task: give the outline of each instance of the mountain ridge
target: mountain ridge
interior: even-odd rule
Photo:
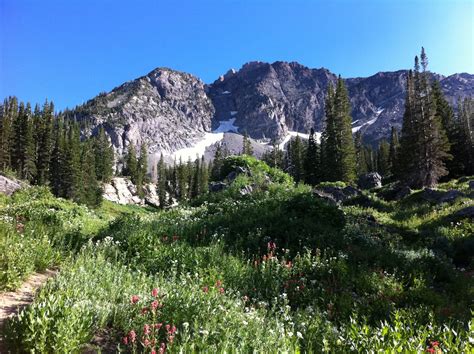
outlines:
[[[163,152],[171,156],[177,150],[192,146],[206,133],[211,133],[223,122],[232,122],[241,134],[246,133],[255,139],[266,141],[274,140],[281,142],[292,132],[306,133],[313,127],[320,132],[323,124],[325,94],[328,85],[336,82],[337,76],[326,68],[309,68],[297,62],[276,61],[272,63],[253,61],[244,64],[239,70],[231,69],[208,85],[192,74],[166,67],[157,67],[145,75],[128,81],[106,93],[102,93],[65,114],[84,123],[83,135],[94,135],[102,125],[108,134],[117,153],[121,156],[131,142],[137,146],[146,143],[152,156],[156,157]],[[387,137],[392,126],[401,129],[405,94],[405,78],[407,70],[402,69],[397,71],[377,72],[370,77],[344,78],[350,96],[354,126],[353,131],[360,130],[368,143],[373,143]],[[432,73],[432,78],[439,80],[447,98],[453,105],[457,97],[474,96],[474,75],[467,73],[459,73],[448,76]]]

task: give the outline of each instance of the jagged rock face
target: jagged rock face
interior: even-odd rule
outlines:
[[[104,127],[109,136],[116,151],[119,155],[123,153],[131,142],[138,147],[143,143],[147,144],[149,153],[172,152],[180,148],[186,147],[189,141],[211,130],[211,120],[214,114],[214,109],[212,103],[206,94],[203,82],[192,75],[163,68],[159,68],[140,78],[124,84],[107,94],[102,94],[75,110],[76,116],[89,122],[90,129],[83,132],[87,134],[94,134],[100,126]]]
[[[216,110],[213,126],[220,120],[236,118],[235,124],[239,127],[239,132],[246,132],[253,138],[274,138],[281,139],[289,130],[307,133],[312,127],[321,132],[323,126],[325,93],[329,83],[335,84],[337,77],[326,69],[311,69],[296,63],[276,62],[272,64],[257,62],[245,64],[239,72],[231,71],[209,86],[209,93]],[[391,72],[381,72],[367,78],[344,79],[348,89],[352,107],[353,127],[361,130],[367,142],[373,142],[389,136],[391,126],[401,129],[405,98],[406,70]],[[447,98],[453,104],[458,97],[474,96],[474,75],[464,73],[445,77],[432,73],[433,79],[438,79]]]
[[[257,62],[245,64],[239,72],[230,72],[209,86],[209,94],[214,104],[216,111],[214,123],[216,127],[218,121],[236,118],[235,124],[241,133],[247,132],[252,138],[280,138],[286,135],[289,130],[307,132],[313,127],[321,128],[321,117],[323,116],[325,91],[329,82],[335,83],[336,76],[325,69],[309,69],[297,63],[276,62],[272,64]]]
[[[221,121],[233,120],[240,133],[247,133],[254,139],[268,138],[282,141],[289,131],[307,133],[312,128],[320,132],[323,126],[325,93],[329,83],[335,83],[338,77],[326,69],[311,69],[297,63],[277,62],[273,63],[251,62],[243,66],[239,71],[231,70],[210,85],[204,85],[202,81],[192,75],[163,68],[158,68],[147,75],[126,83],[108,93],[101,94],[68,114],[86,122],[83,135],[95,134],[102,125],[110,137],[118,156],[122,155],[132,141],[136,146],[147,143],[151,165],[155,162],[161,152],[172,153],[179,149],[192,146],[206,133],[218,127]],[[361,130],[367,143],[372,143],[389,136],[391,126],[401,128],[404,109],[406,70],[392,72],[381,72],[367,78],[345,79],[352,105],[353,131]],[[474,95],[474,75],[464,73],[445,77],[433,74],[441,82],[441,86],[448,100],[453,103],[459,98]]]

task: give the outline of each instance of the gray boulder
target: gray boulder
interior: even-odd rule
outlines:
[[[17,181],[8,178],[4,176],[0,175],[0,192],[9,196],[13,194],[14,192],[22,187],[20,183]]]
[[[320,190],[316,189],[312,191],[314,197],[315,197],[322,200],[328,204],[335,206],[336,206],[339,204],[334,197],[330,194]]]
[[[223,182],[211,182],[209,185],[209,191],[212,192],[219,192],[227,188],[227,184]]]
[[[313,194],[318,197],[329,201],[338,204],[342,203],[348,200],[357,196],[361,195],[361,191],[351,186],[343,188],[338,187],[324,186],[326,187],[321,187],[317,189],[313,190]]]
[[[458,198],[464,195],[463,194],[463,193],[457,190],[449,190],[442,195],[439,200],[440,203],[451,203],[455,201]]]
[[[412,193],[412,190],[407,186],[403,186],[395,193],[394,200],[399,200],[403,199],[408,196]]]
[[[247,185],[243,187],[239,190],[239,192],[242,196],[251,194],[253,191],[253,187],[251,185]]]
[[[452,203],[458,198],[464,195],[463,193],[457,190],[442,191],[429,188],[425,188],[421,193],[421,198],[431,203],[437,203],[435,204],[444,203]]]
[[[371,172],[363,175],[359,177],[358,182],[358,187],[362,189],[367,189],[378,188],[382,187],[382,179],[381,175],[375,172]]]
[[[471,206],[464,208],[456,212],[454,215],[460,217],[464,217],[474,219],[474,206]]]
[[[470,180],[472,181],[469,181],[469,189],[474,190],[474,180]]]

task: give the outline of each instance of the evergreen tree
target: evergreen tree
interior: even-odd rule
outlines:
[[[356,156],[351,125],[352,119],[350,114],[351,108],[346,87],[341,77],[339,77],[335,93],[331,85],[329,85],[327,94],[325,111],[326,115],[325,126],[322,137],[322,148],[323,168],[325,172],[325,179],[331,181],[341,180],[347,182],[352,182],[356,176]]]
[[[100,185],[96,177],[96,171],[95,162],[96,160],[93,143],[94,142],[88,141],[83,144],[81,158],[81,170],[82,174],[81,183],[82,186],[81,191],[82,193],[78,201],[88,205],[92,207],[96,207],[100,205],[102,201],[102,190]]]
[[[400,146],[398,135],[398,132],[395,127],[391,127],[391,134],[389,152],[389,158],[388,160],[389,164],[389,168],[392,175],[396,175],[396,171],[398,168],[398,153]]]
[[[28,121],[28,117],[26,113],[24,103],[20,102],[18,109],[18,112],[15,112],[15,116],[13,122],[13,140],[11,146],[11,159],[12,167],[17,173],[18,177],[22,178],[22,172],[25,160],[25,154],[26,146],[25,141]]]
[[[354,140],[355,144],[356,164],[357,175],[362,175],[368,172],[367,161],[367,157],[366,150],[363,144],[362,134],[360,130],[356,132]]]
[[[252,154],[253,156],[253,149],[250,138],[249,137],[247,133],[248,132],[245,132],[243,138],[243,147],[242,154],[251,156]]]
[[[193,174],[192,181],[191,198],[195,198],[201,194],[201,186],[202,188],[201,179],[201,172],[202,174],[200,160],[198,157],[195,161],[194,166],[192,166],[193,171],[192,176]]]
[[[66,170],[66,161],[67,157],[66,150],[66,139],[64,126],[64,122],[61,118],[56,123],[53,136],[54,144],[52,155],[50,170],[51,174],[50,180],[51,184],[52,191],[56,196],[65,197],[66,195],[64,182],[67,180],[67,176],[65,176]]]
[[[390,150],[390,146],[388,142],[384,139],[382,139],[379,143],[379,145],[377,155],[377,170],[380,175],[385,177],[390,175],[390,165],[389,160]]]
[[[25,159],[23,164],[22,177],[32,183],[36,174],[36,154],[34,136],[34,132],[33,119],[31,115],[31,107],[29,102],[26,107],[26,114],[28,118],[26,123],[25,142]]]
[[[38,185],[46,184],[49,179],[49,169],[51,160],[52,148],[52,134],[54,110],[53,102],[49,103],[46,101],[43,107],[40,120],[37,127],[38,131],[37,139],[38,139],[37,145],[36,176],[35,180]]]
[[[1,116],[0,117],[0,170],[5,170],[11,168],[11,157],[10,150],[11,152],[12,128],[12,118],[10,110],[11,98],[5,99],[0,111]]]
[[[137,162],[136,181],[134,182],[137,188],[138,195],[142,198],[144,197],[144,191],[143,186],[147,181],[147,171],[148,167],[147,160],[148,159],[147,146],[144,142],[140,148],[140,154]]]
[[[82,168],[81,161],[81,147],[79,127],[76,123],[73,123],[68,130],[65,154],[65,158],[63,180],[64,196],[75,201],[82,201],[83,189],[82,179],[83,175],[81,169]]]
[[[463,102],[458,102],[458,112],[455,125],[456,124],[459,137],[458,139],[459,143],[455,152],[456,159],[462,161],[464,166],[463,174],[468,175],[474,175],[474,98],[465,98]]]
[[[319,160],[319,150],[318,145],[315,138],[315,133],[313,128],[311,128],[307,147],[304,162],[304,169],[305,183],[312,185],[316,185],[319,180],[320,167]]]
[[[219,179],[220,177],[221,172],[221,168],[222,168],[225,156],[224,155],[222,144],[217,144],[216,149],[214,155],[211,173],[211,179],[215,181]]]
[[[177,196],[180,201],[182,201],[186,200],[187,196],[187,188],[186,188],[188,176],[187,177],[187,172],[186,165],[183,164],[181,159],[181,157],[178,165],[177,168]]]
[[[132,182],[132,183],[136,184],[138,179],[138,161],[137,159],[135,147],[133,143],[131,143],[128,147],[127,153],[125,159],[125,165],[123,173],[123,175],[128,176],[129,176]]]
[[[163,154],[161,154],[160,159],[158,165],[157,171],[158,177],[157,175],[158,183],[158,195],[160,207],[162,208],[166,207],[168,201],[166,199],[166,171]]]
[[[94,147],[95,161],[96,173],[97,179],[103,182],[109,182],[113,175],[114,155],[114,151],[112,146],[108,140],[104,128],[100,127],[97,135],[94,139]]]
[[[400,162],[401,168],[401,176],[405,183],[415,188],[432,187],[437,183],[439,179],[448,173],[444,162],[450,159],[448,140],[440,118],[436,112],[436,103],[429,82],[429,74],[427,70],[428,60],[423,47],[420,55],[422,71],[420,73],[420,62],[416,56],[415,61],[415,71],[414,75],[410,72],[407,79],[407,93],[406,106],[402,131]]]
[[[304,175],[304,161],[305,151],[304,144],[298,134],[295,139],[290,140],[288,147],[288,163],[287,170],[294,179],[296,183],[303,181]]]
[[[203,155],[201,160],[200,169],[200,194],[204,194],[208,192],[209,174],[209,168],[206,164],[205,160]]]

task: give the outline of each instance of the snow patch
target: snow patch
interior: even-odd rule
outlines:
[[[237,115],[238,111],[230,111],[230,115],[233,116]]]
[[[229,91],[225,91],[221,93],[224,95],[226,95],[232,93]]]
[[[234,123],[236,119],[237,118],[232,118],[230,119],[225,121],[221,121],[219,122],[220,124],[218,128],[213,131],[214,133],[233,132],[238,133],[238,126],[235,126]]]
[[[308,140],[309,138],[309,134],[306,134],[298,132],[293,131],[289,131],[285,138],[284,139],[279,145],[279,149],[284,150],[284,149],[286,145],[291,139],[292,138],[298,136],[303,139]],[[320,143],[321,136],[321,132],[315,132],[314,134],[316,142],[319,143]]]
[[[355,127],[352,128],[352,133],[354,133],[358,131],[365,126],[371,125],[375,123],[379,117],[380,115],[384,110],[379,108],[376,112],[376,113],[374,118],[359,126]]]
[[[191,147],[180,149],[170,155],[175,158],[177,162],[181,159],[184,162],[188,161],[189,159],[194,160],[199,157],[199,158],[203,156],[205,152],[206,148],[222,140],[224,136],[224,132],[220,132],[218,133],[215,132],[211,133],[206,133],[202,139],[198,141]]]

